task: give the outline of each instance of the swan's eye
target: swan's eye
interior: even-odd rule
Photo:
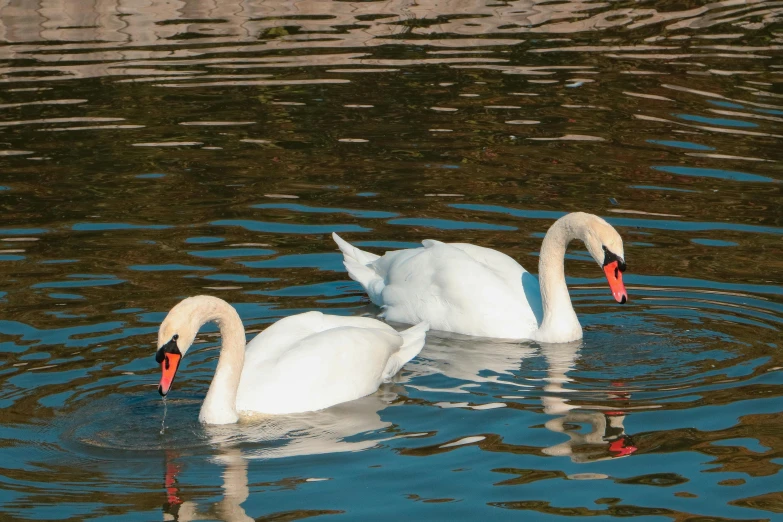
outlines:
[[[179,336],[176,333],[169,342],[159,348],[156,354],[155,359],[158,364],[162,364],[165,360],[167,367],[169,363],[167,354],[175,354],[181,356],[181,351],[180,351],[176,342]]]
[[[603,266],[605,266],[617,260],[617,266],[615,269],[615,277],[618,277],[618,272],[625,272],[626,268],[626,264],[624,260],[609,250],[606,246],[602,245],[603,250],[605,255],[604,259]]]

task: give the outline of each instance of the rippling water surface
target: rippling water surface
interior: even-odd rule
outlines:
[[[639,517],[650,520],[783,518],[783,358],[780,345],[783,317],[782,242],[783,4],[775,1],[605,2],[477,1],[129,1],[0,1],[0,353],[0,517],[4,520],[290,520],[315,516],[358,520],[553,519],[561,517]],[[376,394],[326,411],[219,427],[201,427],[196,416],[219,355],[217,329],[206,327],[166,403],[156,394],[155,333],[167,310],[183,297],[208,292],[236,305],[251,336],[280,317],[312,308],[344,315],[377,314],[358,285],[347,278],[329,233],[335,231],[372,252],[407,247],[427,238],[470,242],[501,249],[535,272],[541,237],[554,219],[576,209],[600,214],[624,235],[630,304],[617,306],[582,245],[573,245],[566,267],[573,300],[586,332],[583,341],[568,345],[498,342],[432,333],[422,354]]]

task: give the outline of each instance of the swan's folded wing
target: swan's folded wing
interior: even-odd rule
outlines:
[[[286,349],[297,342],[313,334],[324,330],[323,313],[315,311],[299,314],[283,318],[269,326],[246,344],[245,365],[257,363],[262,360],[275,359]]]
[[[420,259],[423,254],[426,257],[427,248],[412,248],[387,252],[382,256],[370,264],[370,265],[380,277],[387,281],[391,270],[397,267],[411,263],[415,263]]]
[[[464,252],[472,258],[494,272],[499,277],[504,280],[511,282],[519,283],[521,277],[526,271],[518,262],[509,256],[501,252],[492,249],[464,243],[449,243],[449,245]]]
[[[282,318],[267,328],[248,343],[246,347],[246,356],[248,361],[274,359],[299,341],[317,333],[344,326],[350,326],[362,328],[375,328],[395,332],[391,326],[372,318],[329,315],[316,311],[313,311]]]
[[[493,260],[491,250],[467,245],[462,248],[449,244],[427,240],[424,249],[418,249],[418,254],[389,266],[386,286],[383,292],[384,314],[388,320],[412,324],[426,319],[434,330],[453,331],[471,335],[517,338],[526,331],[537,328],[536,319],[528,304],[521,282],[522,268],[510,258],[499,253],[494,253],[502,257],[503,267],[489,266]]]
[[[384,369],[389,358],[399,350],[403,343],[403,338],[392,329],[368,328],[349,326],[341,326],[315,333],[296,342],[280,354],[278,359],[262,361],[256,365],[247,360],[241,379],[237,405],[239,410],[249,410],[267,413],[290,413],[316,410],[364,396],[376,391],[381,382]]]
[[[515,286],[521,281],[525,299],[536,318],[537,325],[543,321],[543,310],[538,278],[531,274],[515,260],[504,253],[491,249],[470,244],[460,243],[450,243],[450,245],[461,250],[489,269],[510,286]]]

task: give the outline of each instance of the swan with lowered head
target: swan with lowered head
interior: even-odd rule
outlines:
[[[158,393],[164,396],[168,393],[180,363],[192,344],[199,329],[207,322],[217,322],[222,338],[222,347],[215,374],[201,408],[199,420],[207,424],[230,424],[238,421],[240,414],[285,414],[319,410],[368,395],[376,391],[381,383],[387,381],[422,350],[428,326],[424,321],[400,333],[388,325],[373,318],[333,316],[313,311],[284,318],[276,322],[246,344],[244,327],[236,309],[221,299],[209,296],[197,296],[184,299],[170,311],[159,328],[156,360],[163,370]]]
[[[333,238],[344,255],[344,264],[351,278],[363,286],[373,303],[384,308],[383,317],[390,321],[413,324],[426,320],[433,329],[476,336],[515,339],[529,339],[545,342],[568,342],[582,338],[582,329],[572,305],[565,280],[564,261],[567,246],[572,239],[582,239],[594,260],[603,268],[614,297],[619,303],[627,302],[627,294],[621,277],[626,268],[622,239],[615,229],[599,216],[578,212],[562,216],[548,230],[541,246],[538,281],[511,257],[492,249],[461,243],[448,244],[433,240],[422,241],[424,247],[388,252],[382,257],[357,249],[333,233]]]

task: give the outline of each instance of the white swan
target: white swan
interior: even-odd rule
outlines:
[[[516,339],[530,339],[545,342],[568,342],[582,338],[582,329],[572,306],[564,275],[564,258],[567,246],[572,239],[581,239],[596,262],[602,266],[614,297],[620,303],[627,302],[627,294],[622,281],[622,272],[626,269],[622,239],[613,227],[598,216],[580,212],[569,214],[557,220],[549,229],[542,243],[539,262],[539,282],[511,257],[492,249],[461,243],[448,244],[433,240],[422,241],[424,247],[388,252],[382,257],[357,249],[333,233],[333,238],[344,255],[344,264],[351,278],[363,285],[372,302],[384,308],[383,317],[390,321],[413,324],[426,320],[433,329],[477,336]]]
[[[227,424],[237,422],[240,414],[284,414],[319,410],[340,403],[356,399],[375,392],[383,381],[389,380],[407,362],[421,352],[428,326],[424,321],[403,332],[398,332],[388,325],[372,318],[332,316],[313,311],[281,319],[258,335],[246,347],[244,327],[236,310],[222,299],[208,296],[198,296],[184,299],[171,310],[160,326],[156,359],[162,370],[159,392],[164,396],[169,392],[179,364],[191,346],[199,329],[207,322],[214,321],[219,326],[223,343],[216,371],[200,411],[199,420],[207,424]]]

